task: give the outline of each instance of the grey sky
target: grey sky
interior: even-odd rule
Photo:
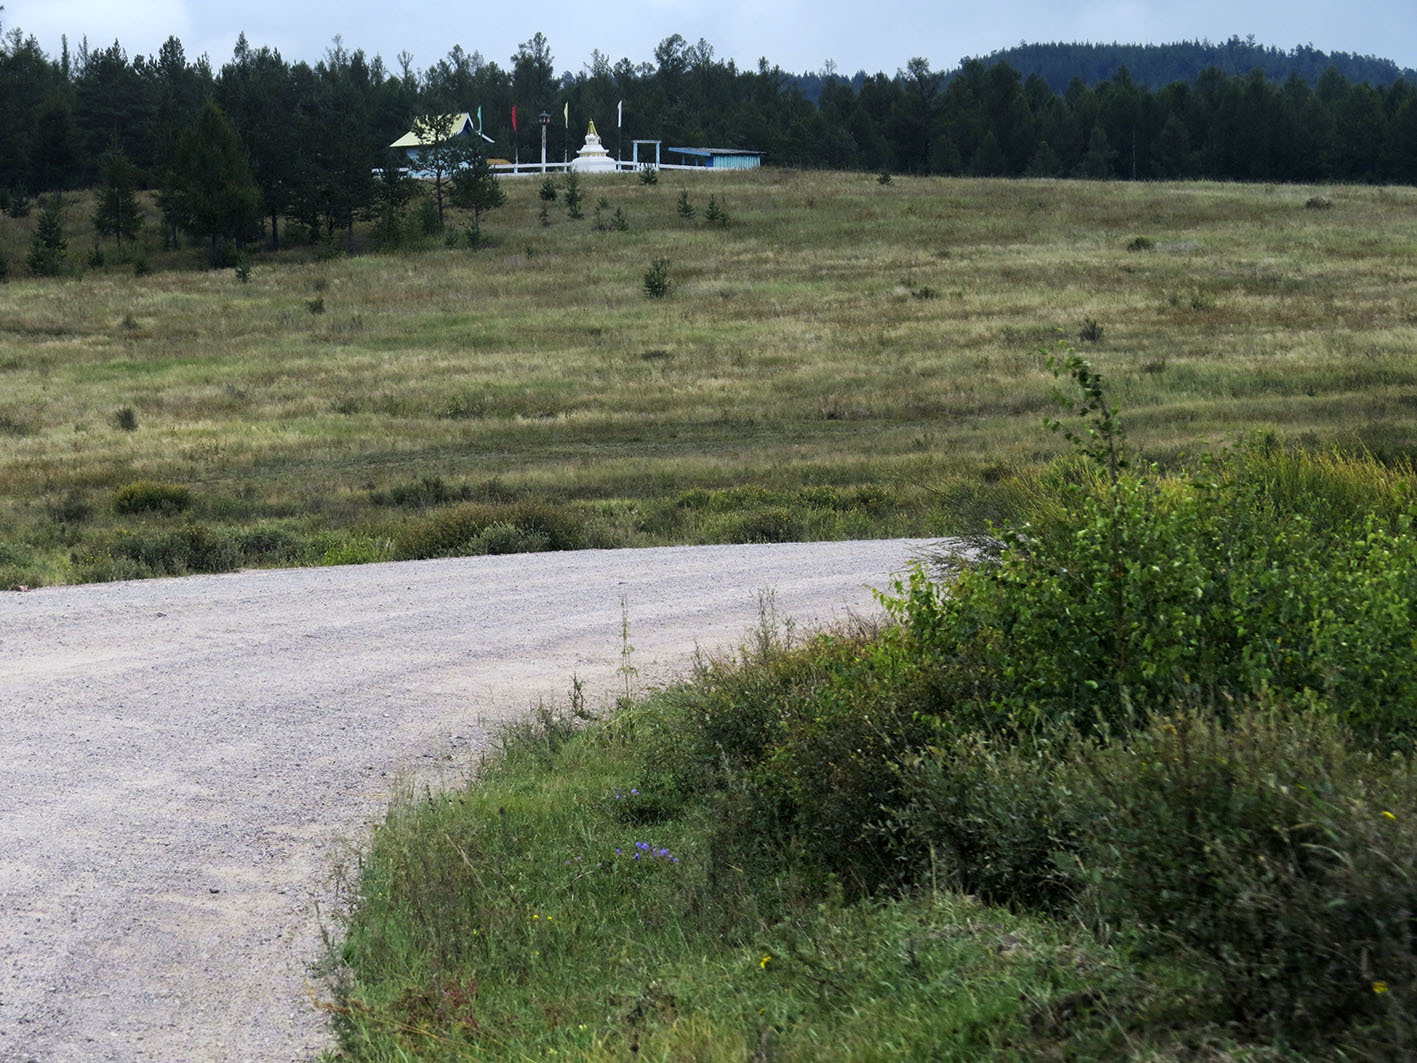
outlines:
[[[535,6],[503,3],[394,5],[370,0],[249,0],[224,5],[190,0],[139,0],[122,5],[108,0],[9,0],[0,16],[6,31],[15,27],[36,36],[47,52],[57,56],[62,32],[74,48],[85,35],[92,46],[106,46],[117,38],[129,54],[152,54],[169,34],[179,36],[190,59],[205,53],[219,69],[242,30],[253,45],[272,45],[289,61],[320,59],[338,33],[346,47],[380,55],[395,70],[398,53],[407,50],[420,71],[445,56],[454,43],[506,66],[519,44],[541,30],[550,42],[557,71],[580,71],[596,48],[614,60],[650,61],[656,43],[673,33],[712,44],[718,57],[752,68],[761,55],[792,73],[819,69],[831,58],[840,73],[896,71],[913,56],[925,56],[936,70],[952,68],[963,55],[981,55],[1025,41],[1109,41],[1158,43],[1253,34],[1258,43],[1288,48],[1305,43],[1324,50],[1376,55],[1417,69],[1417,15],[1412,0],[1196,0],[993,0],[905,0],[874,8],[860,0],[651,0],[553,1]]]

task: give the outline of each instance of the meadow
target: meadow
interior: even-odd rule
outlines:
[[[584,219],[538,197],[539,179],[505,181],[507,205],[485,217],[482,246],[469,248],[461,217],[414,249],[341,255],[334,244],[257,255],[248,275],[200,268],[202,248],[160,251],[150,218],[142,276],[107,243],[97,256],[84,195],[68,195],[69,278],[29,279],[22,266],[35,216],[0,220],[10,282],[0,286],[0,583],[33,585],[269,565],[338,563],[475,551],[971,532],[1017,510],[1061,445],[1036,430],[1053,405],[1044,352],[1063,339],[1087,353],[1126,409],[1136,450],[1163,463],[1258,432],[1320,450],[1336,444],[1392,461],[1414,453],[1417,397],[1417,189],[966,180],[764,170],[738,174],[665,173],[651,186],[630,175],[587,179]],[[668,294],[648,298],[644,274],[656,260],[668,261]],[[710,198],[726,213],[725,225],[706,221]]]

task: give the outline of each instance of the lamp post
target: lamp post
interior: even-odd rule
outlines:
[[[539,114],[539,120],[541,128],[541,171],[544,175],[547,171],[547,160],[546,156],[547,146],[547,132],[550,121],[550,114],[544,111]]]

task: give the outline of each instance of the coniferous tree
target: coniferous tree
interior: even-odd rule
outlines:
[[[142,228],[142,217],[137,199],[138,175],[136,168],[122,152],[110,150],[101,156],[98,163],[99,181],[97,203],[93,219],[94,226],[100,234],[114,237],[120,250],[125,237],[132,240]]]
[[[184,134],[178,149],[174,209],[180,224],[194,236],[209,241],[213,263],[220,264],[228,257],[225,248],[227,240],[241,248],[259,229],[261,214],[260,193],[251,175],[242,146],[230,122],[215,101],[208,101],[195,126]]]
[[[39,218],[26,262],[31,273],[37,276],[59,276],[63,271],[67,240],[63,232],[62,205],[60,197],[56,195],[50,198]]]
[[[482,214],[503,205],[505,201],[505,192],[483,153],[477,152],[469,164],[455,172],[452,179],[452,198],[455,205],[472,210],[474,217],[473,235],[479,241],[481,236],[480,221]]]

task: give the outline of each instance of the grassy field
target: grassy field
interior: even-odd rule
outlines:
[[[485,220],[491,246],[329,257],[307,247],[256,260],[249,277],[194,268],[202,251],[150,252],[151,273],[122,264],[83,268],[92,245],[84,196],[68,197],[72,279],[20,277],[34,216],[0,222],[11,281],[0,287],[0,581],[27,585],[258,565],[330,563],[503,549],[924,534],[975,529],[1006,511],[1056,449],[1036,429],[1052,405],[1042,349],[1070,340],[1105,374],[1141,453],[1162,460],[1259,430],[1319,448],[1336,442],[1390,458],[1417,453],[1417,254],[1417,189],[917,179],[764,170],[746,174],[666,174],[652,187],[629,175],[586,180],[586,218],[572,221],[558,200],[541,222],[537,180],[506,181],[508,204]],[[670,294],[648,299],[643,276],[655,259],[669,260]],[[711,195],[729,216],[724,227],[703,220]],[[621,208],[629,230],[595,227],[602,220]],[[697,215],[685,220],[675,206],[686,189]]]

